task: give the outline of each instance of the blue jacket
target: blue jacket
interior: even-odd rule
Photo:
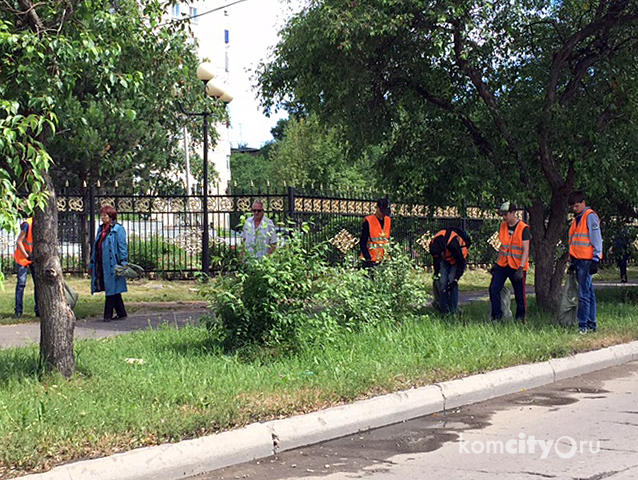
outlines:
[[[111,228],[102,245],[102,256],[104,272],[105,295],[110,296],[127,291],[126,278],[115,276],[115,265],[126,265],[128,262],[128,252],[125,228],[121,225],[116,223]],[[96,289],[96,272],[94,267],[97,248],[97,242],[102,233],[103,225],[99,226],[93,247],[92,254],[89,268],[91,269],[91,293],[94,293]]]

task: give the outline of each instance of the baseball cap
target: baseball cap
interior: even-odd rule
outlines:
[[[377,200],[376,204],[384,215],[389,216],[390,216],[391,212],[390,203],[388,199],[384,198],[382,199]]]
[[[508,201],[504,201],[506,202],[502,203],[498,211],[500,215],[510,212],[515,212],[517,209],[515,205],[512,202]]]

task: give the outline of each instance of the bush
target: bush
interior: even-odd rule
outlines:
[[[328,264],[326,257],[329,246],[324,243],[309,250],[304,246],[303,235],[295,234],[288,243],[273,254],[260,260],[245,260],[235,275],[220,277],[208,287],[204,295],[211,300],[211,308],[215,316],[206,320],[207,325],[224,347],[231,350],[255,346],[275,347],[284,351],[296,351],[307,345],[331,342],[345,330],[351,331],[365,325],[401,320],[410,309],[425,302],[424,286],[417,283],[408,257],[400,253],[398,247],[391,249],[389,258],[372,272],[342,267],[333,267]]]
[[[149,272],[172,271],[189,269],[187,265],[189,257],[187,252],[171,241],[159,235],[154,235],[149,237],[143,238],[133,234],[129,239],[128,243],[129,255],[129,261],[141,266],[145,271]]]

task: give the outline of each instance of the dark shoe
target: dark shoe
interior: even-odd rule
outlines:
[[[107,323],[111,322],[111,318],[105,318],[104,317],[103,322]]]
[[[123,320],[127,318],[127,315],[122,316],[116,315],[117,316],[113,317],[113,320]]]
[[[17,318],[22,318],[23,314],[20,312],[21,313],[16,312],[14,315],[14,318],[19,319]]]

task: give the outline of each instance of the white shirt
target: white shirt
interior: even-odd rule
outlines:
[[[257,229],[255,228],[253,215],[245,221],[243,228],[242,235],[245,247],[248,254],[258,259],[264,257],[268,252],[271,246],[277,244],[277,236],[275,226],[272,220],[264,216]]]

